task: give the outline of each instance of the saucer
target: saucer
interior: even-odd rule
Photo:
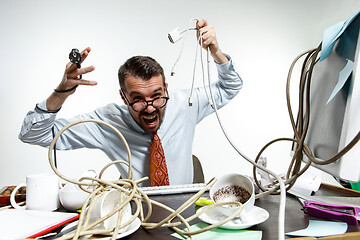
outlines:
[[[269,216],[269,214],[265,209],[255,206],[249,211],[248,215],[249,214],[247,221],[243,223],[239,218],[235,218],[224,224],[218,227],[228,229],[245,229],[257,224],[259,224],[267,220]],[[204,222],[210,224],[214,224],[226,218],[226,216],[221,214],[216,207],[211,209],[210,209],[199,216],[198,218]],[[197,210],[198,211],[201,209]]]
[[[116,239],[119,239],[127,236],[133,233],[141,226],[141,222],[139,218],[137,217],[129,226],[128,230],[127,231],[117,235]],[[92,236],[89,238],[87,239],[93,239],[109,240],[113,237],[109,236],[105,236],[107,237],[96,235],[98,236]]]

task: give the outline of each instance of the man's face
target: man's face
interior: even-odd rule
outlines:
[[[125,86],[124,93],[126,97],[130,103],[140,100],[147,101],[152,100],[157,97],[166,96],[165,91],[165,87],[163,84],[163,80],[161,74],[154,76],[149,80],[145,81],[140,78],[131,76],[126,76],[125,81]],[[134,111],[134,109],[129,106],[129,111],[131,115],[138,125],[146,131],[151,133],[155,133],[159,128],[163,118],[165,107],[161,108],[155,108],[150,104],[148,104],[147,108],[139,112]],[[120,92],[120,93],[126,105],[127,103],[125,99]]]

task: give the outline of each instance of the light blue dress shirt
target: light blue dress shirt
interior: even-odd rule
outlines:
[[[192,183],[193,177],[192,146],[196,125],[205,117],[214,112],[208,101],[204,88],[200,87],[193,90],[193,103],[190,107],[187,101],[191,90],[169,90],[169,100],[165,108],[164,118],[157,132],[161,140],[165,155],[168,171],[170,184],[185,184]],[[133,172],[135,180],[145,176],[149,176],[150,156],[149,156],[152,134],[145,131],[135,122],[129,113],[127,105],[119,105],[112,103],[91,112],[68,119],[56,119],[56,113],[45,113],[35,108],[27,114],[24,120],[19,137],[23,142],[48,147],[53,139],[52,130],[53,125],[56,133],[66,125],[80,119],[98,119],[109,123],[121,132],[127,141],[131,151]],[[101,149],[111,160],[127,160],[127,154],[125,147],[120,138],[114,131],[104,125],[87,122],[73,126],[65,131],[56,142],[56,149],[65,150],[85,148]],[[218,72],[219,80],[213,83],[211,87],[217,107],[220,108],[226,104],[238,93],[242,86],[242,80],[236,71],[231,60],[224,64],[216,64]],[[127,168],[124,164],[116,166],[123,177],[128,177]],[[45,101],[39,104],[39,108],[46,109]],[[143,185],[149,185],[149,181],[145,181]]]

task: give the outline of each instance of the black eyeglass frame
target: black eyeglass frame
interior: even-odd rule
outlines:
[[[130,102],[127,98],[123,90],[124,89],[120,89],[121,92],[129,106],[136,112],[140,112],[147,109],[150,103],[155,108],[162,108],[166,106],[167,102],[170,98],[166,87],[165,89],[165,93],[166,91],[167,96],[165,96],[157,97],[151,100],[146,101],[142,100],[137,100],[133,102],[130,103]],[[133,104],[140,102],[146,103],[146,107],[138,111],[135,108],[134,110]],[[160,107],[155,107],[153,104],[155,100],[160,99],[160,98],[165,99],[165,103]]]

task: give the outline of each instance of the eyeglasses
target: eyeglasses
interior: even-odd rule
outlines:
[[[124,93],[122,89],[121,90],[121,91],[123,95],[129,106],[131,106],[134,111],[139,112],[145,110],[149,105],[149,104],[158,109],[161,108],[162,108],[166,105],[169,98],[169,97],[164,96],[160,97],[157,97],[152,100],[145,101],[143,100],[137,100],[131,103],[129,101]],[[165,91],[167,92],[166,89]]]

